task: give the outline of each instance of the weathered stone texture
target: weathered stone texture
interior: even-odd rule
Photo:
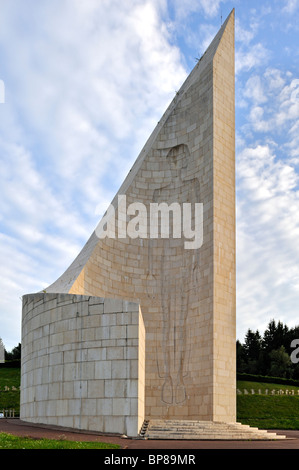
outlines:
[[[54,295],[46,315],[53,323],[41,325],[45,305],[42,296],[40,301],[40,316],[26,324],[27,335],[36,335],[33,345],[42,350],[50,346],[56,348],[51,358],[53,362],[69,357],[75,371],[79,367],[69,345],[79,341],[90,363],[85,370],[83,387],[87,389],[85,400],[93,400],[106,429],[108,421],[101,414],[101,400],[108,399],[106,413],[110,415],[109,429],[115,429],[114,417],[122,407],[129,414],[138,408],[138,423],[142,420],[141,406],[122,401],[123,395],[115,397],[109,380],[130,380],[122,377],[128,367],[136,380],[139,403],[145,403],[145,418],[185,419],[234,422],[236,417],[235,350],[235,158],[234,87],[234,12],[232,12],[207,50],[187,79],[153,132],[113,201],[116,210],[119,195],[126,195],[126,206],[136,202],[143,203],[148,210],[147,228],[150,222],[150,203],[156,203],[203,204],[203,245],[197,249],[186,249],[186,237],[150,238],[149,231],[146,238],[98,238],[94,232],[86,245],[70,267],[46,292],[76,294],[81,307],[95,312],[89,318],[86,312],[83,320],[93,323],[97,317],[107,319],[107,323],[85,327],[78,340],[78,323],[82,317],[60,320],[63,310]],[[124,301],[140,304],[146,333],[137,326],[142,322],[131,325],[123,309]],[[101,376],[95,357],[98,342],[110,341]],[[124,355],[119,342],[124,341],[125,331],[133,335],[138,344]],[[70,366],[63,370],[57,367],[57,375],[62,387],[70,387],[68,380],[73,372]],[[33,373],[37,384],[44,385],[41,375],[55,373],[41,367]],[[35,409],[37,398],[29,397],[26,401],[31,410],[26,416],[40,416]],[[78,423],[82,402],[74,401],[74,428]],[[53,422],[58,409],[53,401],[42,415],[53,416]],[[97,304],[91,305],[95,297],[115,299],[101,303],[102,313],[97,312]],[[102,385],[98,380],[105,380],[104,395],[96,396]],[[136,361],[137,350],[146,361]],[[118,221],[122,230],[128,221]],[[27,370],[23,372],[24,380],[29,380]],[[34,296],[35,312],[39,307]],[[135,361],[131,368],[126,361]],[[92,296],[88,302],[82,296]]]
[[[133,436],[137,435],[144,419],[144,393],[137,391],[144,388],[144,325],[138,304],[119,300],[98,298],[68,294],[45,294],[25,295],[23,301],[21,403],[21,419],[36,423],[42,423],[103,432],[116,432]]]

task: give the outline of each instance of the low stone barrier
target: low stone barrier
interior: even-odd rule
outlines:
[[[237,389],[237,394],[240,395],[247,395],[251,394],[252,395],[256,394],[261,395],[280,395],[280,396],[284,395],[299,396],[299,388],[298,390],[290,389],[292,390],[285,389],[287,390],[277,389],[270,389],[272,390],[267,389],[263,390],[259,389],[258,390],[252,389],[246,390],[248,389],[242,389],[244,390]]]
[[[5,386],[1,387],[0,385],[0,392],[13,391],[20,391],[20,387],[21,389],[20,385],[19,387],[11,386],[12,387]]]
[[[17,417],[16,414],[15,409],[0,409],[0,418],[13,418]]]

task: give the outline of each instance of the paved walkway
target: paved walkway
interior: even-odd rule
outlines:
[[[286,449],[299,449],[299,430],[293,431],[289,431],[275,430],[276,433],[285,435],[288,439],[273,441],[210,441],[150,440],[128,439],[123,439],[118,436],[104,435],[93,432],[86,432],[74,431],[67,428],[58,428],[53,426],[39,425],[28,423],[18,419],[4,419],[3,417],[0,421],[0,432],[6,432],[20,436],[24,436],[36,438],[45,438],[62,439],[80,441],[98,441],[117,444],[124,449],[174,449],[178,450],[182,449],[186,450],[193,449]]]

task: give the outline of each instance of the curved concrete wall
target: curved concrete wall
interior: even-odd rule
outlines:
[[[134,437],[138,434],[144,418],[144,348],[145,332],[141,313],[138,304],[125,301],[78,295],[41,293],[23,296],[22,346],[21,407],[21,419],[26,421],[108,433],[119,433]]]
[[[95,375],[97,370],[96,364],[82,366],[82,360],[71,357],[72,367],[65,363],[75,348],[78,357],[85,351],[102,349],[95,340],[87,337],[94,334],[93,327],[88,327],[89,315],[71,312],[69,321],[61,320],[61,303],[70,298],[84,310],[86,295],[117,300],[102,300],[103,305],[127,305],[125,301],[140,304],[146,332],[145,355],[145,419],[161,418],[235,422],[236,417],[235,276],[235,135],[234,52],[234,16],[232,12],[211,44],[175,97],[143,149],[113,201],[117,231],[115,237],[97,229],[72,264],[60,278],[46,289],[47,293],[73,294],[73,297],[57,297],[57,301],[34,297],[35,307],[31,306],[29,297],[24,303],[24,324],[25,362],[22,374],[24,385],[24,416],[37,421],[49,416],[56,423],[69,421],[71,426],[78,427],[91,412],[92,407],[87,400],[95,400],[96,406],[100,406],[90,391],[102,378]],[[151,208],[163,203],[169,208],[174,203],[182,209],[192,206],[192,216],[185,234],[184,213],[176,217],[170,215],[169,236],[164,237],[160,232],[162,221],[151,217]],[[99,340],[113,340],[118,348],[115,325],[110,325],[108,338],[101,337],[105,330],[98,322],[95,326]],[[76,398],[76,415],[71,407],[66,413],[63,403],[69,382],[74,382],[71,386],[81,397],[67,395],[69,408]],[[49,316],[54,320],[41,331],[34,319],[26,319],[33,308],[38,320],[40,314],[45,322]],[[98,409],[98,422],[103,421],[102,430],[110,426],[104,415],[109,411]],[[200,229],[196,223],[201,217],[195,218],[195,204],[204,205]],[[110,405],[112,422],[121,398],[117,396]],[[190,247],[190,242],[202,230],[202,245]],[[137,202],[146,210],[139,222],[136,206],[130,206]],[[127,213],[118,212],[122,203],[118,196],[125,196]],[[69,370],[77,374],[85,372],[84,378],[72,380]],[[40,357],[47,341],[51,349]],[[104,399],[111,399],[106,382]],[[151,235],[151,228],[157,228],[159,235]],[[142,334],[138,332],[140,351]],[[125,422],[130,419],[125,410]],[[45,366],[38,365],[41,360],[45,361]],[[46,379],[39,374],[50,374]],[[148,230],[144,236],[144,224]],[[111,343],[111,355],[115,353]],[[29,356],[33,346],[33,358]],[[178,226],[182,232],[177,236]],[[191,227],[196,229],[193,237]],[[58,366],[56,376],[53,371]]]

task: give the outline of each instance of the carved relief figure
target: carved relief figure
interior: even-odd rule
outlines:
[[[198,249],[186,249],[184,245],[185,240],[182,231],[177,228],[179,212],[169,211],[169,238],[160,239],[158,243],[154,240],[149,240],[149,269],[150,273],[156,281],[156,287],[160,292],[160,303],[162,322],[162,337],[161,346],[162,354],[158,355],[157,364],[159,375],[164,381],[161,392],[161,401],[167,404],[179,404],[184,402],[187,396],[184,379],[188,374],[188,357],[190,353],[190,342],[188,341],[187,320],[190,307],[190,292],[197,287]],[[154,191],[153,202],[159,204],[166,203],[175,209],[182,209],[184,203],[200,203],[199,180],[193,176],[195,172],[194,162],[190,157],[190,153],[187,145],[179,145],[169,150],[166,161],[171,172],[171,180]],[[179,221],[180,229],[183,215],[181,210]],[[159,266],[159,270],[153,270],[153,266]]]

